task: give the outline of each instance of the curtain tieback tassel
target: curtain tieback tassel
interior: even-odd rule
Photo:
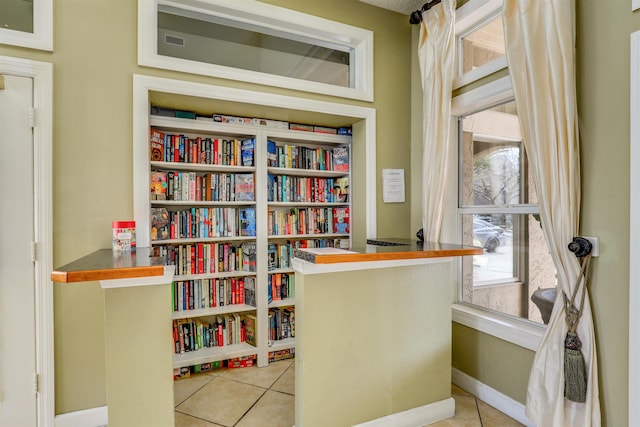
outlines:
[[[587,388],[587,372],[585,366],[585,359],[581,351],[582,343],[577,333],[577,327],[583,311],[590,269],[591,254],[590,251],[585,255],[580,257],[581,269],[570,300],[563,292],[565,311],[565,317],[568,327],[568,332],[565,338],[564,353],[564,376],[565,382],[564,395],[568,400],[579,403],[584,403],[586,400]],[[576,299],[579,289],[581,292],[579,307],[576,307]]]
[[[564,364],[565,383],[564,396],[568,399],[574,402],[583,403],[586,401],[587,386],[587,381],[584,357],[581,351],[582,344],[577,334],[569,332],[565,339]]]

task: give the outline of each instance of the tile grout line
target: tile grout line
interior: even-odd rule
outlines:
[[[477,412],[479,421],[480,421],[480,427],[483,427],[483,422],[479,407],[478,398],[477,399],[474,395],[474,399]]]

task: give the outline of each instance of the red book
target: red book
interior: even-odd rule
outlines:
[[[179,149],[180,143],[180,136],[178,135],[173,135],[173,145],[174,149],[173,158],[173,162],[179,162],[180,160],[180,153]]]
[[[215,138],[213,142],[214,143],[213,154],[213,163],[216,164],[221,164],[221,155],[219,143],[219,139]]]
[[[204,272],[204,245],[202,242],[198,242],[200,243],[197,243],[197,273],[199,274],[203,274]]]

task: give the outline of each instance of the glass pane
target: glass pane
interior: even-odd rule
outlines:
[[[555,269],[544,238],[538,216],[529,214],[510,214],[490,215],[470,214],[462,216],[464,243],[484,247],[484,254],[471,257],[463,257],[463,282],[461,300],[465,302],[503,313],[543,323],[543,311],[547,317],[553,304],[556,281]]]
[[[0,3],[0,28],[24,32],[33,33],[33,17],[34,13],[33,8],[33,1],[17,0],[2,0]]]
[[[526,157],[521,139],[521,133],[514,101],[461,118],[460,143],[461,166],[460,175],[461,195],[460,200],[461,206],[504,206],[530,203],[532,198],[528,189],[531,184],[526,164]]]
[[[505,55],[505,49],[502,16],[499,16],[486,24],[478,28],[466,36],[462,37],[462,72],[465,73],[488,63],[493,60]]]
[[[253,25],[242,25],[238,22],[201,14],[196,17],[190,17],[164,12],[158,12],[158,54],[178,58],[218,65],[346,87],[355,87],[351,77],[351,67],[352,49],[348,47],[334,46],[319,46],[301,38],[296,40]]]

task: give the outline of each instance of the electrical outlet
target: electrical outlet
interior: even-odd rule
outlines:
[[[592,256],[594,257],[598,257],[599,255],[599,238],[597,237],[583,236],[583,237],[591,242],[592,246]]]

